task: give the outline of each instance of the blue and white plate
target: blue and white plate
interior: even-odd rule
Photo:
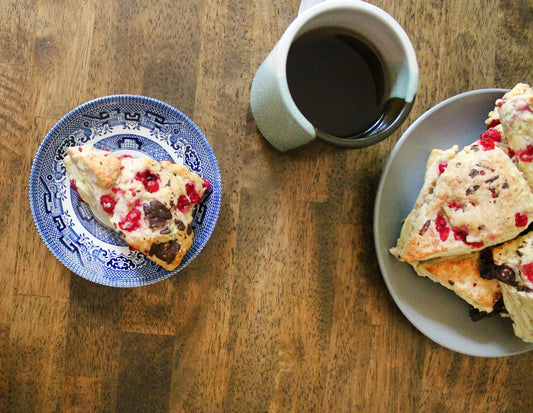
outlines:
[[[40,235],[52,253],[68,268],[82,277],[97,283],[117,287],[133,287],[151,284],[167,278],[181,270],[193,260],[206,244],[214,229],[219,215],[222,193],[222,182],[216,157],[207,139],[197,126],[185,115],[166,103],[147,97],[131,95],[115,95],[101,98],[85,103],[64,116],[49,132],[40,146],[32,166],[29,185],[29,196],[32,215]],[[63,161],[68,147],[82,145],[89,142],[96,147],[140,157],[149,157],[158,161],[166,160],[185,165],[211,183],[211,188],[197,208],[193,222],[194,236],[192,246],[177,269],[169,272],[153,262],[140,252],[130,250],[126,243],[117,236],[114,231],[101,224],[84,202],[80,201],[75,190],[71,189]]]

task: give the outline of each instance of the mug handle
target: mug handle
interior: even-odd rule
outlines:
[[[298,11],[298,15],[302,14],[304,11],[315,5],[323,2],[327,0],[302,0]]]
[[[328,1],[329,0],[301,0],[300,6],[298,11],[298,15],[302,14],[305,11],[313,6],[323,2]]]

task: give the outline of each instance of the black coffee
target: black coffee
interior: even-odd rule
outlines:
[[[342,138],[354,137],[371,128],[379,121],[384,109],[387,89],[385,72],[379,56],[369,45],[349,31],[336,28],[327,28],[309,32],[296,39],[291,46],[287,57],[286,72],[289,89],[293,99],[299,109],[315,128],[331,135]]]

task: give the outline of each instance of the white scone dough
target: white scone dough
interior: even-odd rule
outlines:
[[[527,182],[508,156],[501,150],[493,145],[486,147],[479,140],[458,152],[456,147],[443,152],[438,156],[431,158],[433,162],[427,169],[423,185],[413,209],[404,222],[396,247],[391,248],[391,253],[401,260],[408,262],[468,254],[516,238],[533,220],[533,194]]]
[[[71,184],[77,191],[82,200],[88,203],[100,219],[104,219],[131,247],[140,251],[153,261],[169,270],[176,269],[191,246],[193,237],[192,224],[194,209],[200,202],[210,184],[184,166],[165,161],[159,162],[149,159],[114,155],[110,152],[97,149],[89,144],[83,146],[68,148],[64,162]]]
[[[508,100],[521,95],[531,90],[530,85],[523,83],[519,83],[508,92],[504,94],[502,98],[496,100],[494,109],[488,113],[488,117],[485,122],[487,126],[487,130],[494,140],[496,146],[503,150],[505,152],[512,158],[514,159],[515,153],[510,143],[506,133],[509,130],[505,131],[502,123],[500,111],[501,106]],[[492,134],[494,129],[497,133],[496,135]]]
[[[501,286],[505,308],[509,314],[513,322],[513,327],[515,335],[525,341],[533,343],[533,293],[530,292],[520,291],[513,287],[502,283]]]
[[[503,133],[508,141],[508,145],[510,149],[510,154],[517,166],[524,174],[530,185],[533,187],[533,89],[525,84],[520,84],[502,98],[499,109],[499,116]]]
[[[495,304],[501,300],[502,295],[499,283],[496,279],[487,280],[481,277],[480,272],[480,262],[479,251],[471,254],[460,256],[443,258],[411,263],[417,273],[421,276],[428,277],[433,281],[451,290],[473,307],[484,312],[491,313],[494,309]]]
[[[504,272],[500,278],[505,280],[505,282],[500,281],[505,308],[513,321],[513,326],[515,334],[525,341],[533,342],[533,233],[529,233],[513,240],[493,248],[492,252],[494,264],[496,265],[497,271]]]

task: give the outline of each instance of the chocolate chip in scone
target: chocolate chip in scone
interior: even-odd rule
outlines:
[[[502,282],[512,286],[518,286],[518,282],[516,278],[516,275],[513,269],[509,266],[505,264],[497,266],[496,265],[495,272],[495,278]]]
[[[517,288],[517,291],[522,292],[530,293],[533,292],[533,290],[530,288],[524,285],[519,285],[515,288]]]
[[[488,179],[489,180],[487,180],[484,182],[488,184],[492,183],[498,179],[500,177],[497,175],[493,177]]]
[[[184,231],[186,228],[185,224],[181,221],[177,219],[174,220],[176,221],[174,221],[179,231]]]
[[[419,235],[422,236],[428,229],[431,223],[431,220],[427,220],[419,231]]]
[[[191,235],[193,231],[192,228],[193,227],[189,224],[187,227],[187,235]]]
[[[480,171],[476,169],[472,169],[469,174],[470,177],[473,178],[479,174],[480,172]]]
[[[470,195],[476,191],[480,188],[480,185],[474,185],[473,188],[468,188],[466,191],[466,195]]]
[[[163,261],[167,263],[171,263],[175,258],[177,254],[181,248],[181,245],[175,240],[170,240],[170,241],[157,244],[153,244],[150,249],[149,254],[151,256],[155,256]]]
[[[160,232],[160,234],[165,235],[170,233],[171,232],[169,228],[167,227],[169,226],[165,226]]]
[[[159,227],[166,225],[167,221],[172,218],[172,214],[170,210],[162,203],[156,200],[153,200],[149,203],[145,203],[143,206],[144,213],[146,217],[149,221],[150,228]]]

